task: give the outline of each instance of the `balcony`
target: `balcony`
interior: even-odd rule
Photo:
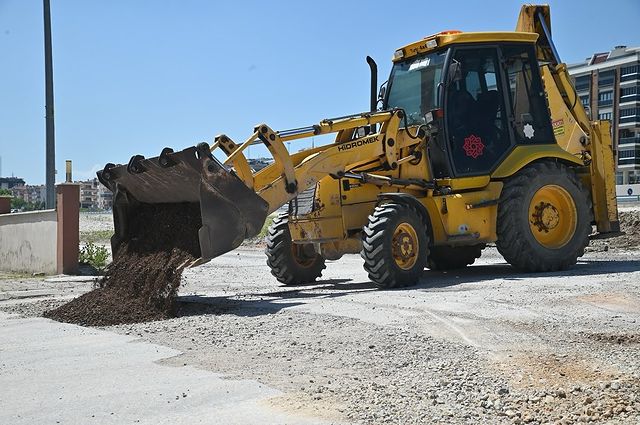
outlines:
[[[620,117],[618,122],[620,123],[618,124],[636,123],[640,123],[640,116],[636,115],[634,116],[630,116]]]
[[[627,137],[619,138],[618,143],[618,145],[635,144],[636,144],[640,145],[640,135],[636,135],[636,136]],[[637,147],[640,148],[640,146]]]
[[[576,83],[575,86],[576,91],[585,91],[589,90],[590,86],[590,83],[588,82],[584,83]]]
[[[640,74],[636,73],[632,73],[632,74],[623,75],[620,77],[620,81],[622,82],[639,80],[640,78]]]
[[[608,79],[599,80],[598,85],[599,88],[611,86],[614,84],[614,78],[606,78]]]
[[[598,102],[598,106],[601,107],[611,106],[613,105],[613,101],[612,99],[608,99],[606,100],[599,100]]]
[[[619,101],[620,103],[633,102],[640,102],[640,94],[628,94],[630,95],[621,96]]]
[[[630,158],[620,159],[619,157],[618,161],[618,165],[621,166],[640,166],[640,158]]]

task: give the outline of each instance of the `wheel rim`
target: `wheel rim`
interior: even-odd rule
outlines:
[[[311,267],[314,263],[315,258],[310,257],[305,254],[303,244],[298,244],[292,243],[291,246],[292,257],[297,264],[302,267],[306,268]]]
[[[568,191],[562,187],[557,185],[546,185],[539,189],[533,196],[530,202],[529,209],[529,222],[531,232],[536,240],[543,246],[550,249],[557,249],[563,247],[571,240],[575,233],[577,225],[577,211],[575,203]]]
[[[392,240],[392,254],[394,261],[399,268],[403,270],[409,270],[414,267],[418,260],[419,245],[417,233],[413,226],[408,223],[402,223],[397,226],[394,232]]]

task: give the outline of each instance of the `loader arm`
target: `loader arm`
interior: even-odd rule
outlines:
[[[211,148],[205,142],[177,153],[166,147],[159,157],[146,159],[140,155],[133,156],[128,165],[117,166],[108,163],[98,175],[101,182],[114,192],[114,221],[115,233],[112,239],[112,249],[115,255],[122,243],[135,235],[135,229],[129,229],[129,223],[141,204],[155,204],[161,214],[163,205],[179,203],[199,203],[201,213],[201,226],[198,233],[201,255],[200,264],[238,247],[244,239],[258,235],[268,215],[326,176],[340,177],[362,164],[374,165],[383,170],[394,170],[404,162],[417,159],[409,153],[404,159],[399,157],[401,152],[424,141],[424,134],[398,137],[406,129],[399,129],[405,112],[397,109],[388,111],[365,113],[323,120],[316,125],[284,131],[275,131],[265,124],[256,126],[252,135],[239,145],[226,135],[217,136]],[[254,174],[243,152],[250,146],[258,143],[264,144],[273,156],[274,163]],[[284,143],[290,141],[331,133],[338,133],[333,143],[289,155]],[[377,185],[425,186],[427,181],[407,181],[383,175],[360,175]],[[222,163],[211,154],[219,148],[228,158]],[[377,128],[381,129],[374,133],[358,136],[356,130]]]
[[[578,156],[589,170],[588,177],[584,179],[585,186],[589,189],[593,206],[593,213],[598,233],[603,234],[619,232],[618,210],[615,189],[615,157],[612,142],[609,121],[591,121],[580,101],[565,64],[561,60],[552,39],[550,21],[549,5],[522,5],[515,31],[537,33],[536,54],[541,66],[541,72],[549,106],[556,140],[561,147],[573,155]]]
[[[327,175],[341,176],[359,164],[374,161],[389,169],[395,169],[403,158],[398,158],[400,150],[419,143],[421,139],[403,138],[397,142],[399,129],[403,116],[403,110],[361,114],[334,119],[324,120],[316,125],[299,129],[284,131],[274,131],[265,124],[257,126],[253,135],[228,155],[225,165],[233,164],[238,177],[268,203],[268,213],[273,212]],[[245,148],[254,143],[264,143],[274,157],[274,163],[254,174],[243,164],[247,162],[242,152]],[[288,153],[283,143],[329,133],[338,133],[334,143],[292,154]],[[352,138],[355,129],[369,126],[372,124],[381,124],[380,131],[360,137]],[[224,135],[217,138],[229,139]]]

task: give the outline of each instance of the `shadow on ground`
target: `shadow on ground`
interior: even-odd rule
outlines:
[[[512,281],[532,280],[551,277],[579,276],[621,273],[640,271],[640,260],[583,260],[568,270],[553,272],[533,273],[521,272],[506,263],[486,265],[476,265],[461,269],[441,272],[425,270],[418,284],[412,287],[402,289],[434,289],[458,285],[465,283],[476,283],[498,279]]]
[[[255,316],[276,313],[283,309],[304,304],[304,299],[328,299],[341,297],[363,292],[379,291],[376,285],[369,281],[354,282],[350,279],[327,279],[304,285],[284,287],[280,290],[265,292],[238,294],[227,296],[206,296],[194,295],[178,297],[178,316],[234,314],[240,316]],[[446,272],[426,270],[417,285],[404,288],[393,289],[393,291],[413,291],[450,290],[469,291],[475,288],[467,286],[461,289],[460,284],[486,282],[497,279],[511,281],[533,280],[542,278],[572,276],[609,274],[640,271],[640,260],[584,260],[568,270],[556,272],[540,273],[522,273],[507,264],[478,265]]]

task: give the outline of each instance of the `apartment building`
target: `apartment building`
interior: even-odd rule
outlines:
[[[44,203],[46,198],[46,187],[43,185],[23,185],[21,186],[16,186],[10,189],[14,197],[23,199],[26,202],[35,204]]]
[[[573,78],[578,96],[591,118],[611,121],[613,145],[617,153],[617,161],[616,184],[629,184],[640,183],[640,47],[632,48],[625,46],[616,46],[612,51],[594,54],[584,62],[567,66],[569,72]]]
[[[11,189],[15,187],[20,187],[25,185],[25,183],[24,179],[16,177],[0,177],[0,189]]]
[[[78,182],[80,185],[80,207],[84,209],[94,210],[98,209],[103,210],[112,208],[112,203],[113,203],[111,191],[100,183],[97,178],[87,180]]]

